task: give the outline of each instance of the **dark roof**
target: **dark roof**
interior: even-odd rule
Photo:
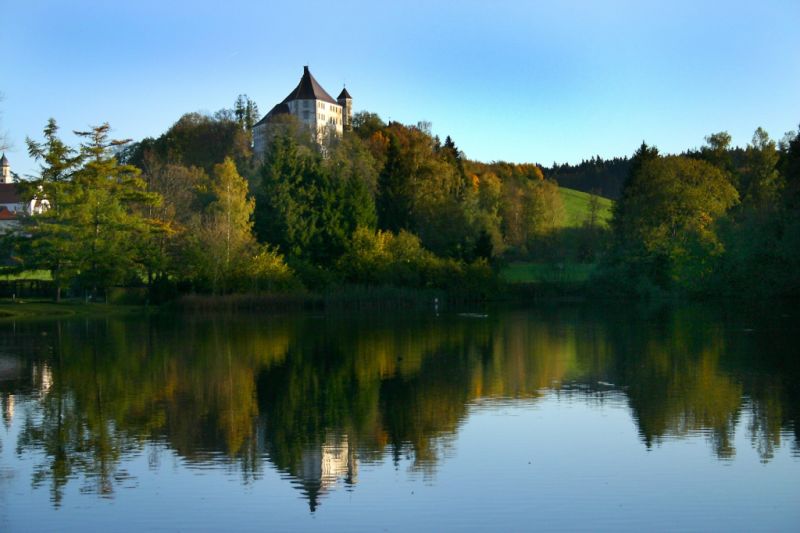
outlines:
[[[297,87],[281,102],[284,103],[295,100],[308,100],[313,99],[325,101],[334,104],[338,104],[321,86],[311,74],[307,66],[305,66],[303,75]]]
[[[337,100],[348,99],[352,99],[352,98],[346,89],[347,88],[343,88],[341,92],[337,98]]]
[[[286,114],[290,114],[289,106],[285,103],[281,103],[274,106],[262,119],[257,122],[254,126],[258,126],[266,123],[272,118],[279,115]]]
[[[15,220],[18,218],[16,214],[17,213],[12,212],[4,206],[0,206],[0,220]]]
[[[9,162],[5,154],[3,152],[2,158],[0,158],[0,165],[4,166],[8,166],[9,164]]]
[[[0,204],[4,204],[21,203],[22,201],[19,196],[16,184],[12,183],[8,184],[0,183]]]

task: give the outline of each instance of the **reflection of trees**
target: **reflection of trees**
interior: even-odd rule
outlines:
[[[126,475],[119,465],[127,454],[143,451],[149,441],[168,446],[189,462],[220,461],[220,452],[249,479],[259,475],[264,457],[293,478],[315,508],[320,495],[338,483],[355,484],[359,461],[411,457],[412,467],[430,476],[475,399],[537,398],[554,389],[593,399],[600,383],[610,383],[625,396],[647,447],[663,439],[701,433],[707,435],[716,454],[723,459],[735,453],[731,436],[742,422],[763,460],[770,460],[785,428],[798,429],[798,361],[792,357],[792,339],[765,319],[717,317],[702,309],[615,312],[583,306],[561,307],[495,313],[488,319],[449,317],[291,317],[122,321],[72,321],[16,325],[11,335],[0,335],[0,348],[25,353],[30,384],[0,382],[5,411],[10,397],[32,386],[38,391],[36,409],[26,413],[18,449],[40,451],[45,458],[35,472],[34,485],[49,485],[56,505],[69,478],[81,478],[87,491],[109,496]]]
[[[748,332],[761,331],[762,335],[772,329],[764,326],[755,329],[747,317],[726,318],[709,315],[708,307],[686,307],[675,310],[664,310],[634,319],[634,311],[617,315],[604,324],[615,353],[603,372],[605,379],[627,387],[626,392],[643,439],[648,446],[664,437],[678,437],[691,433],[707,434],[716,454],[721,458],[729,458],[735,454],[732,438],[744,406],[749,408],[750,421],[747,426],[753,443],[763,460],[769,460],[774,447],[780,443],[781,428],[796,426],[780,412],[783,405],[797,405],[794,384],[800,374],[790,346],[786,343],[774,352],[773,368],[764,368],[763,340]],[[773,342],[789,338],[787,329],[773,331]],[[792,372],[786,373],[787,365],[793,366]],[[774,312],[763,316],[775,318]],[[750,398],[745,405],[742,398]]]

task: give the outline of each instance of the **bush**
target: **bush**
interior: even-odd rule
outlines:
[[[345,253],[337,263],[337,268],[347,282],[357,284],[434,289],[442,289],[452,294],[469,295],[475,297],[483,297],[497,289],[496,275],[486,259],[480,259],[472,263],[467,263],[453,259],[440,258],[422,247],[418,237],[404,230],[396,234],[386,231],[374,231],[364,228],[358,228],[354,234]]]

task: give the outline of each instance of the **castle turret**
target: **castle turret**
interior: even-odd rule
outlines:
[[[0,183],[8,184],[13,183],[13,179],[11,175],[9,162],[4,153],[0,159]]]
[[[337,99],[338,104],[342,107],[342,118],[343,128],[346,132],[352,130],[352,98],[344,87]]]

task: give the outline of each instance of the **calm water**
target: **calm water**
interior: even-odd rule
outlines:
[[[800,526],[800,352],[795,343],[799,313],[793,308],[625,308],[564,305],[529,309],[489,309],[484,316],[421,312],[375,316],[309,315],[0,322],[0,531],[274,530],[397,531],[526,530],[798,530]]]

